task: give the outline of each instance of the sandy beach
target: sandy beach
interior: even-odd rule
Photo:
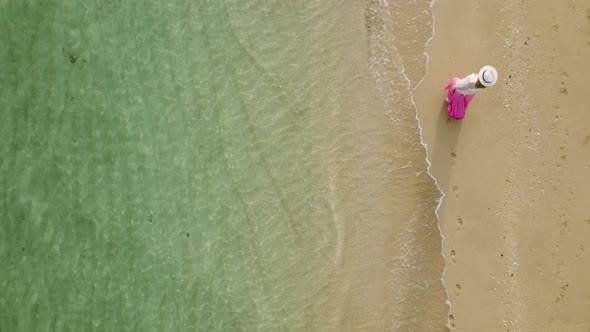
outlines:
[[[459,1],[437,2],[434,8],[436,35],[426,51],[430,54],[429,73],[415,95],[425,143],[428,147],[431,172],[446,195],[439,211],[447,268],[444,278],[452,306],[449,324],[456,331],[590,331],[590,277],[590,210],[587,206],[590,196],[590,98],[586,90],[590,63],[590,3],[586,1]],[[478,93],[461,121],[449,120],[446,115],[443,89],[451,77],[468,75],[488,63],[499,70],[499,80],[495,86]]]

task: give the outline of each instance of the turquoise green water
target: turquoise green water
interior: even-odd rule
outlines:
[[[365,32],[365,12],[361,6],[357,20],[337,25],[338,7],[330,3],[269,1],[129,1],[0,1],[0,102],[1,108],[0,139],[1,222],[0,227],[0,331],[238,331],[321,330],[320,326],[359,326],[339,323],[349,319],[367,323],[381,319],[384,326],[416,326],[425,313],[414,310],[435,286],[438,306],[444,308],[444,298],[440,298],[440,258],[414,240],[399,244],[397,253],[371,246],[371,240],[359,243],[351,220],[365,220],[362,211],[380,209],[367,200],[354,202],[355,209],[337,208],[352,197],[372,197],[370,192],[355,194],[363,175],[327,174],[338,163],[355,157],[345,146],[357,139],[318,134],[322,112],[341,115],[351,124],[347,103],[335,104],[348,83],[332,79],[338,63],[330,63],[329,47],[342,48],[348,45],[335,39],[325,46],[318,42],[318,31],[355,29]],[[411,191],[410,204],[381,210],[380,225],[392,232],[391,238],[408,238],[404,234],[426,231],[435,251],[440,241],[431,218],[417,226],[406,226],[406,218],[419,219],[413,210],[426,206],[424,214],[432,218],[436,195],[421,163],[386,182],[398,184],[377,190],[382,195],[396,197]],[[416,131],[408,137],[400,131],[398,136],[413,140],[405,155],[396,150],[396,161],[372,155],[382,165],[398,166],[423,158]],[[385,276],[401,288],[377,290],[378,298],[354,289],[354,284],[372,285],[372,275]],[[366,256],[348,258],[356,249],[379,258],[375,274],[369,264],[349,274],[335,272]],[[384,311],[366,319],[348,301],[365,302]],[[397,109],[378,109],[375,115],[386,122]],[[337,191],[326,179],[340,178]],[[382,87],[371,82],[368,88],[379,92]],[[400,117],[412,123],[412,111]],[[344,294],[341,304],[333,295]],[[371,77],[369,66],[361,71]]]
[[[295,327],[303,322],[304,312],[293,308],[307,281],[303,247],[311,236],[304,221],[308,219],[309,166],[308,113],[302,100],[304,75],[294,76],[305,63],[305,58],[282,75],[265,67],[271,65],[255,52],[278,52],[261,44],[253,51],[247,43],[256,41],[245,18],[264,19],[242,8],[229,9],[220,3],[201,4],[135,1],[122,3],[37,2],[2,4],[2,36],[7,46],[2,50],[2,151],[3,213],[1,259],[5,268],[1,278],[0,331],[61,330],[173,330],[186,327],[202,330],[252,330],[269,325]],[[301,51],[302,43],[273,34],[264,40],[278,48],[288,42]],[[282,16],[282,23],[298,27],[303,23],[297,15]],[[300,280],[286,285],[280,279],[299,274]],[[286,256],[292,263],[281,262]]]

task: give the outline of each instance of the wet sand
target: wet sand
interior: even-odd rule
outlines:
[[[394,15],[377,1],[357,2],[344,6],[335,2],[328,11],[337,15],[322,17],[322,29],[317,30],[313,40],[314,50],[310,73],[314,76],[311,91],[330,91],[326,94],[315,93],[311,99],[313,119],[312,139],[316,142],[313,149],[315,195],[313,221],[329,229],[326,238],[330,250],[318,266],[318,271],[327,271],[326,279],[313,278],[314,284],[324,285],[317,290],[310,318],[313,331],[444,331],[447,313],[446,296],[440,278],[444,263],[440,251],[441,240],[434,211],[439,193],[433,181],[424,170],[427,166],[416,123],[414,106],[411,101],[411,88],[401,70],[406,64],[396,42],[395,18],[412,18],[415,8],[408,6]],[[431,35],[428,29],[424,34],[406,33],[423,44]],[[409,58],[422,54],[424,49],[412,49],[403,53]],[[414,78],[423,75],[410,64]]]
[[[452,307],[449,325],[457,331],[590,331],[590,280],[587,276],[590,271],[590,195],[590,95],[587,91],[590,66],[590,4],[586,1],[551,2],[513,1],[490,2],[458,0],[451,2],[438,2],[434,7],[436,35],[426,51],[430,54],[429,73],[415,95],[425,142],[428,146],[431,170],[446,196],[439,212],[442,231],[445,237],[443,249],[448,267],[444,279],[449,290]],[[444,87],[453,76],[463,76],[477,71],[484,64],[494,65],[500,71],[497,85],[477,94],[462,121],[449,120],[445,112]]]

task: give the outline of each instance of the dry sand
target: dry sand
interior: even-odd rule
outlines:
[[[516,1],[456,0],[438,2],[434,7],[436,35],[427,50],[430,55],[429,74],[415,95],[432,166],[431,172],[437,179],[446,196],[439,212],[448,267],[444,280],[449,290],[452,309],[450,322],[456,331],[590,331],[590,2],[586,0],[550,1]],[[462,121],[448,120],[444,108],[444,87],[452,76],[463,76],[477,71],[484,64],[495,65],[501,75],[496,86],[477,94]]]

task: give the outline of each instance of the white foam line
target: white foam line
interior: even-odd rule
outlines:
[[[447,259],[444,253],[444,244],[445,238],[442,231],[438,212],[444,200],[445,194],[440,187],[437,180],[430,171],[432,165],[428,156],[428,148],[423,138],[423,129],[418,114],[418,109],[414,99],[414,93],[411,91],[411,99],[415,110],[417,123],[419,128],[420,140],[421,145],[424,147],[426,155],[425,160],[427,164],[427,168],[426,172],[430,176],[441,195],[437,200],[437,205],[435,209],[435,213],[437,221],[437,225],[441,239],[441,254],[444,260],[444,266],[440,280],[445,291],[447,299],[445,303],[448,307],[447,316],[447,329],[452,330],[450,319],[450,317],[452,306],[450,299],[449,292],[444,279],[447,271]],[[424,54],[426,58],[426,71],[424,75],[412,90],[413,92],[421,85],[428,74],[430,57],[426,50],[428,46],[435,36],[435,18],[433,8],[437,0],[432,0],[429,4],[432,20],[432,30],[431,37],[425,42],[424,49]],[[407,81],[411,88],[411,82],[403,70],[402,74]]]

